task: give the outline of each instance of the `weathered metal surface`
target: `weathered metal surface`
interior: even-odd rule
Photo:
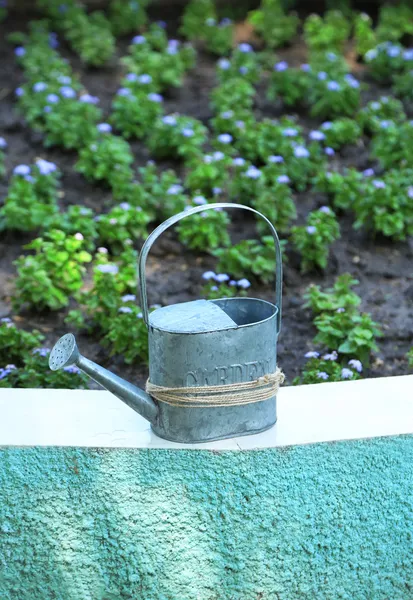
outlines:
[[[143,317],[148,327],[150,380],[155,385],[167,387],[189,387],[214,386],[252,381],[275,371],[277,364],[277,341],[281,322],[282,268],[281,253],[277,233],[268,219],[250,207],[227,203],[195,207],[171,217],[152,232],[141,249],[139,260],[139,285]],[[179,221],[196,213],[217,208],[221,209],[232,208],[247,210],[258,215],[267,222],[275,241],[276,269],[275,304],[255,298],[234,298],[211,301],[201,300],[160,308],[149,315],[146,288],[145,268],[147,256],[152,245],[165,230]],[[161,401],[155,401],[145,392],[79,355],[73,335],[69,334],[58,341],[50,356],[50,367],[55,369],[74,364],[150,421],[154,432],[161,437],[174,441],[186,443],[200,442],[258,433],[272,426],[276,420],[276,397],[253,403],[233,406],[195,407],[173,406]]]

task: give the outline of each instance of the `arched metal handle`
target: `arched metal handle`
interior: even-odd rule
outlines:
[[[142,313],[146,326],[149,327],[149,318],[145,269],[147,256],[153,244],[160,235],[170,227],[185,218],[200,212],[213,209],[226,209],[230,208],[247,210],[256,214],[268,224],[275,243],[275,250],[276,264],[275,273],[276,277],[275,286],[275,304],[278,308],[277,319],[277,332],[279,333],[281,326],[282,294],[282,265],[281,250],[278,235],[273,225],[266,217],[256,210],[250,207],[233,203],[212,203],[207,205],[197,206],[179,213],[171,217],[158,226],[148,237],[142,247],[140,252],[138,264],[139,291],[140,295]]]

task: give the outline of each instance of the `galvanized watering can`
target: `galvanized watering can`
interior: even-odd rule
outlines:
[[[141,250],[138,268],[142,314],[148,329],[149,341],[149,378],[146,392],[79,354],[73,334],[65,334],[55,345],[50,355],[49,364],[52,371],[74,364],[93,379],[115,395],[150,422],[153,430],[159,436],[176,442],[193,443],[257,433],[270,428],[276,422],[276,392],[283,376],[277,369],[276,352],[281,320],[282,276],[281,249],[276,231],[268,219],[250,207],[228,203],[195,207],[169,218],[149,235]],[[149,314],[146,287],[145,264],[151,246],[164,231],[179,221],[196,213],[218,208],[233,208],[247,210],[256,214],[267,222],[275,242],[275,303],[255,298],[233,298],[208,301],[199,300],[163,307]]]

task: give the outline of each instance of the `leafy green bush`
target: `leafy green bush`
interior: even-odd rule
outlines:
[[[297,15],[295,13],[287,14],[284,11],[281,0],[262,0],[260,8],[249,13],[248,20],[254,28],[256,32],[265,42],[271,48],[277,48],[291,41],[296,34],[299,22]]]
[[[310,351],[305,355],[308,359],[301,376],[294,379],[293,385],[302,385],[326,382],[336,382],[346,380],[356,380],[361,378],[357,368],[363,368],[359,360],[349,360],[346,366],[337,361],[338,356],[337,353],[326,353],[323,358],[318,352]]]
[[[331,50],[342,51],[345,43],[349,38],[351,30],[351,23],[339,10],[330,10],[325,13],[324,18],[314,13],[307,17],[304,24],[304,34],[306,43],[311,51],[319,52]]]
[[[214,209],[192,215],[191,218],[185,219],[178,225],[177,230],[180,241],[187,247],[193,249],[197,249],[204,252],[210,252],[222,246],[228,246],[231,242],[228,234],[229,218],[226,212],[221,209]]]
[[[17,327],[11,318],[5,317],[0,319],[0,364],[12,363],[21,364],[21,362],[32,350],[40,345],[44,337],[39,331],[35,330],[30,332]]]
[[[141,29],[147,23],[147,16],[145,8],[148,3],[147,0],[111,0],[109,6],[109,19],[112,31],[115,36],[122,36]]]
[[[329,255],[329,246],[340,237],[340,230],[338,222],[334,213],[329,207],[325,206],[317,210],[310,213],[307,218],[306,225],[300,226],[296,226],[292,228],[292,242],[294,246],[300,253],[302,258],[301,267],[302,273],[317,267],[324,269],[326,268]]]

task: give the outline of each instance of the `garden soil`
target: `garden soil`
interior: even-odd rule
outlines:
[[[278,347],[278,359],[289,384],[305,364],[304,353],[311,349],[315,331],[310,310],[304,306],[304,294],[310,283],[331,286],[339,274],[349,272],[360,282],[356,289],[362,300],[362,309],[371,313],[382,329],[384,335],[379,341],[379,352],[374,355],[368,371],[370,377],[408,374],[408,368],[405,356],[413,341],[413,241],[397,243],[381,238],[373,239],[363,231],[353,231],[351,215],[340,214],[341,237],[332,247],[328,267],[325,273],[300,274],[299,257],[289,250],[284,272],[283,309],[282,329]],[[60,202],[61,210],[71,204],[84,204],[99,213],[111,206],[111,195],[108,190],[89,183],[73,169],[77,154],[56,149],[44,149],[40,134],[32,131],[16,111],[14,89],[22,83],[22,74],[15,61],[12,47],[4,41],[8,32],[24,29],[25,22],[9,18],[0,28],[0,135],[5,137],[9,146],[6,155],[6,166],[9,174],[15,165],[32,162],[37,156],[56,162],[63,174]],[[148,290],[150,303],[170,304],[196,299],[199,295],[204,271],[214,269],[216,262],[213,257],[186,249],[178,242],[174,231],[169,231],[157,242],[148,261]],[[0,234],[0,317],[12,317],[19,326],[27,329],[36,328],[46,336],[46,345],[50,346],[69,329],[64,322],[67,311],[37,313],[23,312],[17,316],[12,313],[11,300],[14,290],[15,267],[12,262],[24,252],[23,246],[35,237],[35,233],[27,234],[4,232]],[[198,118],[206,124],[212,116],[207,97],[216,83],[214,73],[214,60],[200,50],[196,67],[186,78],[184,87],[165,94],[166,113],[176,111]],[[99,97],[104,111],[108,115],[112,99],[119,85],[123,73],[119,58],[127,52],[128,39],[118,42],[117,56],[105,68],[87,69],[63,46],[59,49],[69,60],[90,93]],[[100,346],[98,339],[79,334],[79,345],[83,354],[131,381],[142,384],[147,376],[147,366],[142,364],[126,365],[121,356],[109,356],[108,350]],[[362,169],[375,165],[369,161],[368,139],[363,137],[356,146],[350,146],[337,153],[333,160],[332,168],[351,166]],[[328,197],[313,191],[295,194],[299,223],[303,223],[309,211],[328,203]],[[258,89],[255,108],[257,116],[275,118],[287,113],[281,103],[272,103],[265,98],[265,81]],[[231,237],[236,242],[255,235],[254,221],[231,210]],[[277,52],[277,56],[294,66],[306,60],[304,44],[298,42],[291,47]],[[151,156],[142,142],[132,142],[137,167],[145,164]],[[274,299],[273,285],[263,286],[253,280],[252,295],[270,300]],[[365,102],[391,92],[368,81],[369,88],[364,97]],[[320,123],[299,114],[301,124],[308,132]],[[348,54],[355,75],[363,81],[363,69],[353,60],[350,48]],[[8,184],[4,179],[0,184],[0,205],[4,200]],[[178,163],[164,162],[160,166],[173,167],[182,175],[182,167]],[[239,27],[239,37],[244,39],[250,35],[248,28]],[[176,30],[176,22],[170,22],[171,34]],[[85,286],[92,284],[89,272]],[[406,106],[410,118],[413,111]]]

